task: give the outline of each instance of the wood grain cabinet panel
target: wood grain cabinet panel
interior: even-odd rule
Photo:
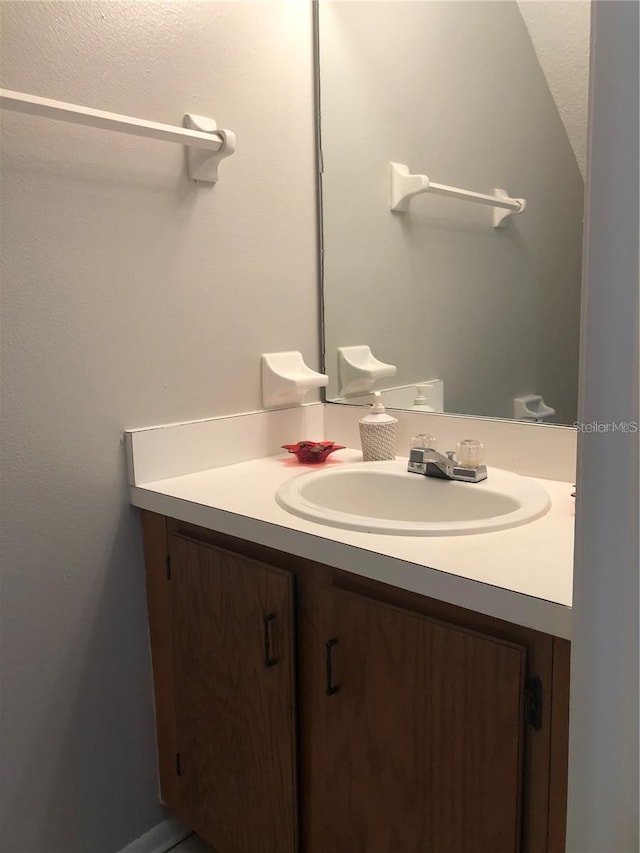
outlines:
[[[177,536],[169,536],[173,614],[173,636],[179,781],[182,820],[221,853],[294,853],[296,846],[294,691],[292,632],[293,601],[292,576],[287,572]]]
[[[520,825],[525,647],[456,628],[340,589],[318,586],[306,603],[301,627],[303,644],[301,676],[305,725],[304,824],[304,853],[510,853],[520,850]]]
[[[568,724],[569,643],[535,631],[193,525],[145,512],[143,524],[162,798],[169,808],[220,853],[564,853]]]

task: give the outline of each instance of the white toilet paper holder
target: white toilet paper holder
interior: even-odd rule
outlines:
[[[288,351],[284,352],[262,354],[261,361],[262,398],[264,408],[277,408],[300,405],[308,391],[314,388],[326,386],[329,380],[328,376],[314,371],[305,364],[302,355],[299,351]]]
[[[513,415],[514,419],[539,422],[556,414],[556,410],[545,403],[541,395],[530,394],[514,398],[514,411]]]

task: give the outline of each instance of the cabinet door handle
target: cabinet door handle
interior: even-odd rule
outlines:
[[[264,631],[264,665],[268,668],[278,664],[278,659],[272,656],[271,647],[272,649],[271,632],[271,623],[277,618],[277,614],[271,613],[264,617],[263,621]]]
[[[326,661],[326,695],[331,696],[339,692],[340,687],[333,683],[333,670],[332,651],[334,646],[339,642],[337,638],[331,638],[325,643]]]

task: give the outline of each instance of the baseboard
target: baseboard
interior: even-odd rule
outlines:
[[[119,853],[164,853],[190,835],[191,831],[175,818],[167,818],[122,849]]]

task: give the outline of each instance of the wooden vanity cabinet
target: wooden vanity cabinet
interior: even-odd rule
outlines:
[[[144,512],[143,521],[162,798],[169,808],[220,853],[558,853],[564,849],[568,711],[568,642],[192,525]]]
[[[388,851],[451,851],[458,853],[489,853],[520,850],[520,815],[526,648],[454,627],[335,587],[323,586],[316,589],[302,619],[303,648],[300,673],[307,731],[306,752],[305,848],[309,853],[361,851],[384,853]]]
[[[183,535],[167,535],[165,518],[144,512],[143,522],[150,632],[154,678],[161,799],[176,816],[220,851],[263,851],[267,853],[294,853],[297,849],[295,684],[293,633],[293,577],[289,572],[203,544]]]

